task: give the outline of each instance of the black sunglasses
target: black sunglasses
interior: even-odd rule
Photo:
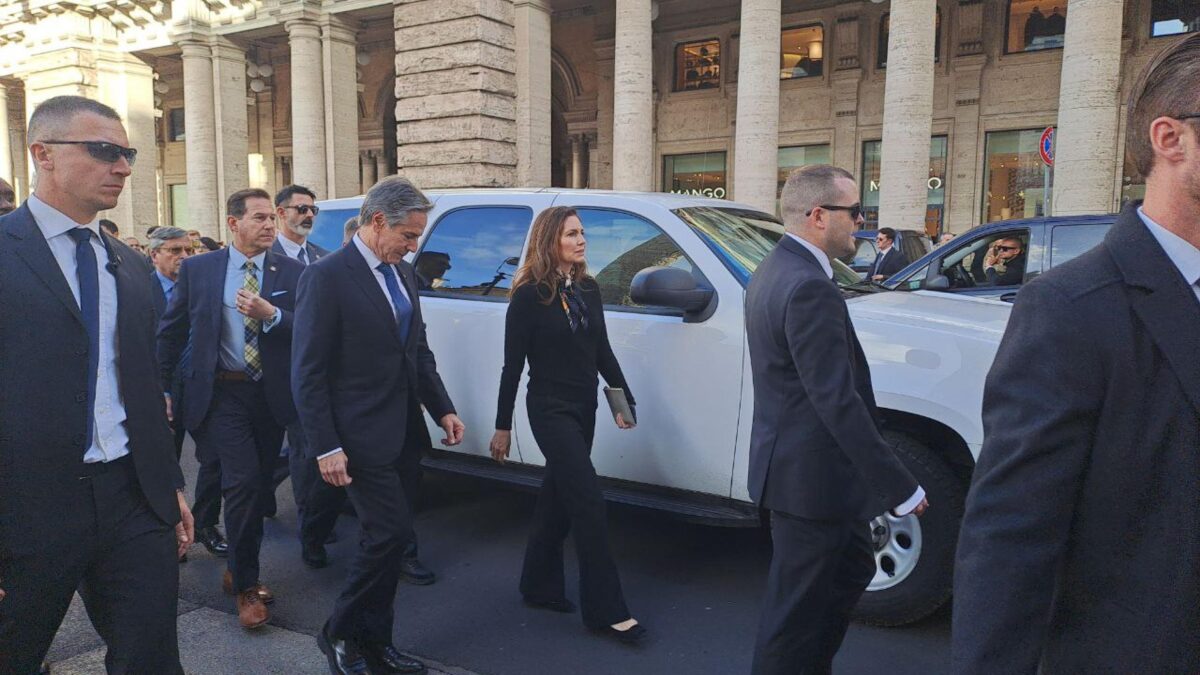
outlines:
[[[822,208],[827,210],[842,211],[848,211],[852,220],[858,220],[863,214],[863,210],[860,203],[849,206],[829,205],[820,204],[817,208]],[[806,212],[804,216],[809,216],[816,209],[814,208]]]
[[[1184,121],[1194,119],[1200,119],[1200,111],[1195,113],[1189,113],[1181,115],[1175,116],[1169,116],[1177,120]]]
[[[311,214],[315,216],[319,213],[320,209],[318,206],[312,205],[299,205],[297,206],[288,206],[283,208],[288,209],[294,209],[302,215],[306,215]]]
[[[96,160],[108,163],[115,163],[123,156],[131,167],[135,164],[138,151],[133,148],[124,147],[119,145],[101,141],[72,141],[46,140],[41,142],[45,144],[74,145],[81,145],[85,146],[89,154]]]

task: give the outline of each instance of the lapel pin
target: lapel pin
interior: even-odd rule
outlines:
[[[275,272],[277,270],[276,266],[272,265],[270,266],[269,267],[269,271]]]

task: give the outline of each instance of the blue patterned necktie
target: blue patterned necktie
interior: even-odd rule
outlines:
[[[302,245],[298,254],[297,258],[302,264],[307,265],[309,264],[306,245]]]
[[[76,242],[76,261],[79,290],[80,310],[88,336],[87,423],[85,451],[93,444],[95,421],[94,411],[96,396],[99,353],[99,283],[97,257],[91,243],[92,231],[86,228],[78,227],[68,231],[69,236]]]
[[[412,311],[412,306],[410,302],[401,291],[394,268],[386,263],[381,263],[376,267],[383,275],[395,311],[401,343],[405,344],[411,327]]]

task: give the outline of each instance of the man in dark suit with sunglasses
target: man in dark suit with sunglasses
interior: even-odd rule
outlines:
[[[27,126],[30,152],[38,174],[36,193],[20,208],[0,219],[0,371],[0,589],[0,673],[36,673],[77,589],[99,634],[107,644],[106,665],[109,672],[182,673],[177,644],[178,559],[192,539],[192,521],[182,492],[183,482],[163,407],[162,391],[155,369],[153,292],[150,264],[120,241],[100,231],[97,214],[115,208],[136,157],[118,114],[106,105],[80,97],[61,95],[37,105]]]

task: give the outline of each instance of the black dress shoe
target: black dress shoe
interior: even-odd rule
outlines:
[[[402,558],[400,571],[403,580],[416,585],[428,585],[433,584],[436,580],[436,575],[422,564],[419,559],[415,558]]]
[[[196,532],[196,538],[211,554],[217,557],[224,558],[228,556],[228,545],[225,538],[216,526],[203,528]]]
[[[327,567],[329,563],[326,551],[323,545],[314,545],[302,544],[302,560],[309,568],[316,569]]]
[[[618,630],[610,626],[606,626],[601,628],[591,628],[592,632],[616,640],[625,644],[637,644],[648,638],[649,632],[639,623],[624,631]]]
[[[333,675],[371,675],[364,657],[356,651],[351,644],[344,640],[332,640],[328,634],[328,624],[326,624],[318,635],[317,639],[320,650],[326,655],[330,670]]]
[[[376,675],[391,674],[397,674],[414,675],[426,672],[426,667],[422,662],[404,655],[390,645],[368,645],[363,648],[370,665],[372,673]]]
[[[544,601],[524,597],[524,603],[531,608],[542,609],[562,613],[572,613],[576,611],[576,605],[570,601],[564,598],[563,599]]]
[[[267,518],[274,519],[277,515],[278,506],[274,495],[272,492],[263,514]]]

